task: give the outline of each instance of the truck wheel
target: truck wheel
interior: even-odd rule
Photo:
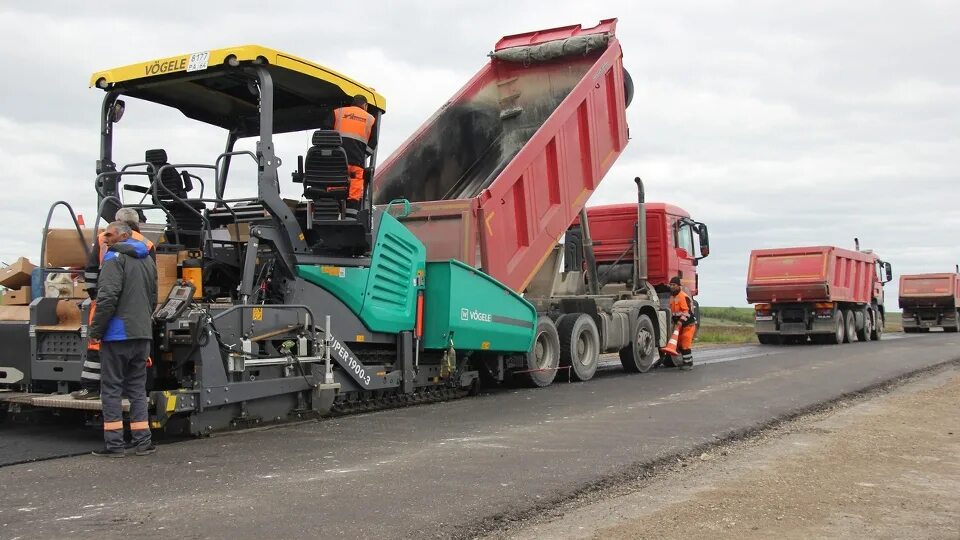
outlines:
[[[537,329],[532,349],[526,356],[526,372],[519,374],[524,382],[535,387],[544,387],[550,385],[556,377],[560,354],[560,344],[557,330],[553,322],[549,317],[541,316],[537,322]]]
[[[942,331],[953,333],[960,331],[960,313],[955,314],[955,315],[955,322],[953,326],[944,326]]]
[[[846,334],[846,322],[844,316],[844,312],[841,310],[837,310],[834,316],[835,331],[831,334],[827,334],[823,335],[818,339],[818,343],[829,344],[840,344],[844,343]]]
[[[694,341],[698,337],[700,325],[700,307],[698,301],[693,300],[693,312],[695,323]]]
[[[882,313],[874,309],[873,314],[873,323],[870,336],[871,340],[877,341],[881,339],[882,334],[884,330],[884,319]]]
[[[871,310],[867,309],[862,311],[863,317],[863,325],[861,329],[856,330],[856,337],[859,342],[865,342],[869,341],[872,330],[872,321]]]
[[[634,339],[625,347],[618,352],[625,371],[633,373],[642,373],[648,371],[659,357],[656,336],[653,324],[647,315],[639,315],[636,324]]]
[[[855,315],[852,310],[847,310],[844,312],[845,326],[845,336],[844,343],[850,343],[856,340],[856,326]]]
[[[629,73],[626,69],[623,70],[624,80],[625,108],[629,107],[631,103],[635,93],[634,84],[631,77]]]
[[[586,381],[592,378],[596,371],[600,353],[600,336],[594,320],[588,314],[565,314],[557,320],[557,327],[560,343],[560,365],[565,367],[569,366],[572,380]]]

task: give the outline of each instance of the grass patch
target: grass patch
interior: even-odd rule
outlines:
[[[699,312],[703,320],[715,319],[719,321],[724,321],[732,323],[751,325],[754,323],[754,308],[750,307],[708,307],[700,306]]]
[[[701,324],[695,343],[732,344],[742,344],[757,343],[756,337],[753,326],[739,325],[721,325]]]
[[[886,312],[884,320],[884,332],[902,332],[902,312]]]

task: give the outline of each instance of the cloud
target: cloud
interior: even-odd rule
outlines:
[[[673,202],[711,226],[712,254],[699,266],[703,305],[743,305],[747,256],[752,248],[809,244],[851,245],[854,236],[892,262],[897,272],[949,271],[960,258],[953,232],[960,226],[956,205],[960,160],[960,73],[953,51],[960,49],[959,4],[948,1],[873,1],[778,3],[755,0],[703,2],[605,2],[602,6],[564,0],[547,4],[529,1],[442,2],[419,0],[395,4],[373,3],[358,12],[355,6],[299,1],[266,11],[256,3],[216,2],[170,3],[161,11],[145,12],[113,0],[84,5],[62,0],[0,6],[0,53],[9,78],[0,90],[0,182],[5,196],[0,201],[0,261],[39,253],[39,230],[53,200],[69,200],[89,218],[96,201],[91,189],[98,146],[99,91],[87,88],[89,74],[96,70],[179,53],[250,42],[286,50],[356,77],[377,88],[388,100],[380,151],[381,161],[455,92],[486,60],[486,54],[501,35],[568,24],[592,25],[604,17],[619,16],[618,34],[637,92],[628,114],[631,142],[590,203],[633,201],[633,176],[644,177],[650,200]],[[139,161],[145,148],[163,147],[178,161],[208,162],[222,149],[225,134],[132,100],[117,137],[118,161]],[[297,155],[306,150],[307,136],[278,136],[276,149],[285,162],[280,181],[286,196],[297,196],[288,174]],[[230,181],[240,194],[254,190],[252,167]],[[60,212],[54,223],[66,224]]]

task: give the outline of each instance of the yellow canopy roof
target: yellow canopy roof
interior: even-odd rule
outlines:
[[[385,98],[369,87],[333,70],[292,55],[257,45],[245,45],[163,58],[97,72],[91,76],[90,85],[177,108],[190,118],[238,131],[241,136],[254,134],[257,129],[250,123],[257,118],[258,97],[250,83],[252,77],[241,69],[245,65],[264,65],[271,76],[274,84],[274,132],[279,133],[314,128],[317,116],[345,103],[354,95],[364,95],[371,106],[386,112]]]

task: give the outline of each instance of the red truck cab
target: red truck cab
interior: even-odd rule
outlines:
[[[688,212],[674,204],[651,202],[646,204],[646,225],[647,281],[661,293],[667,292],[669,280],[674,276],[680,276],[685,290],[692,296],[697,296],[699,287],[697,270],[698,262],[709,254],[707,226],[703,223],[694,221]],[[636,202],[589,207],[587,211],[592,241],[599,274],[605,283],[623,282],[632,276],[632,267],[634,240],[636,236],[637,210]],[[567,248],[565,252],[568,270],[576,268],[581,264],[579,255],[580,232],[579,218],[568,231],[565,241]]]

